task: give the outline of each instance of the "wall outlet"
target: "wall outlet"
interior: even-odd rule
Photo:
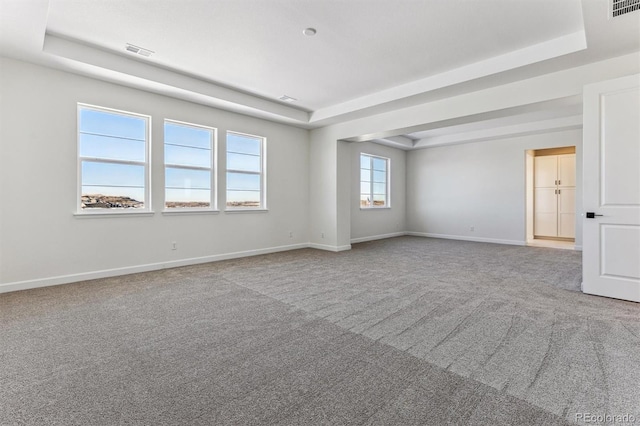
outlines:
[[[474,226],[470,226],[470,231],[474,231],[475,229],[475,227]]]
[[[289,238],[293,238],[293,233],[291,230],[289,233]]]
[[[177,250],[177,242],[175,241],[174,240],[171,244],[171,250]]]
[[[321,234],[321,238],[324,239],[325,238],[325,234],[323,231]]]

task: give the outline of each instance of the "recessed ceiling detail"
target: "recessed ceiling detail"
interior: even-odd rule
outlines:
[[[174,0],[154,0],[152,8],[147,2],[96,0],[81,2],[74,0],[0,0],[0,55],[39,64],[215,107],[307,128],[317,128],[436,101],[640,51],[640,22],[636,8],[640,0],[484,0],[409,1],[400,7],[392,0],[327,2],[322,0],[280,0],[276,3],[254,0],[222,2],[196,1],[184,5]],[[321,31],[321,37],[307,37],[301,24]],[[628,16],[611,22],[614,1],[619,15]],[[141,46],[153,46],[155,51]]]

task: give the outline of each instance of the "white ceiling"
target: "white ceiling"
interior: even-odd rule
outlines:
[[[455,94],[588,63],[640,50],[640,12],[611,20],[607,19],[608,0],[170,0],[0,0],[0,54],[165,94],[308,128],[313,128]],[[127,42],[156,52],[148,59],[125,51]],[[412,141],[443,135],[433,133],[406,135]],[[308,38],[301,33],[305,27],[317,28],[317,35]],[[299,101],[288,105],[276,99],[284,94]],[[449,125],[448,132],[470,130]]]

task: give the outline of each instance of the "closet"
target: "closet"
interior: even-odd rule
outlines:
[[[536,152],[534,159],[534,238],[552,238],[575,239],[575,177],[576,173],[575,148],[573,148],[573,153],[563,154],[548,154],[559,150],[541,150]]]

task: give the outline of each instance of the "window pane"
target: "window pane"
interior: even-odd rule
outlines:
[[[126,139],[111,137],[99,136],[80,133],[80,156],[86,157],[110,159],[145,162],[145,142],[136,140]]]
[[[165,145],[165,164],[191,166],[211,168],[211,150],[170,145]]]
[[[144,208],[144,187],[134,188],[128,187],[126,188],[120,187],[98,186],[82,186],[81,209],[104,208]]]
[[[385,171],[386,171],[386,161],[385,159],[377,158],[373,157],[373,166],[374,170]]]
[[[374,193],[374,198],[373,203],[375,207],[385,206],[386,202],[386,196],[384,195],[375,195]]]
[[[361,155],[361,157],[360,161],[361,165],[360,164],[361,169],[370,169],[371,167],[371,162],[370,158],[372,157],[365,155]]]
[[[170,188],[166,190],[165,199],[165,206],[168,208],[195,208],[193,207],[205,208],[210,207],[210,201],[211,191],[206,189],[172,189]]]
[[[227,168],[231,170],[237,170],[246,171],[257,172],[259,173],[261,169],[260,164],[260,157],[251,155],[228,153],[227,156]]]
[[[370,196],[367,194],[361,194],[360,201],[360,203],[361,207],[370,207]]]
[[[227,172],[227,188],[230,190],[247,190],[260,191],[260,174],[251,174],[239,173]]]
[[[209,190],[211,187],[211,175],[209,171],[201,170],[184,169],[168,167],[165,170],[165,186],[168,188],[203,189]]]
[[[117,136],[123,138],[128,138],[146,141],[146,119],[115,113],[82,108],[80,111],[80,121],[79,126],[80,132],[97,133],[95,134]]]
[[[246,154],[261,155],[261,145],[262,139],[233,133],[229,132],[227,135],[227,152],[242,153]]]
[[[98,185],[99,186],[119,186],[144,187],[145,181],[144,171],[145,167],[141,165],[130,165],[109,163],[82,161],[82,186]]]
[[[371,189],[370,186],[370,182],[361,182],[361,188],[360,192],[364,194],[365,194],[369,193]]]
[[[361,173],[360,178],[361,178],[361,182],[369,182],[371,177],[370,174],[370,170],[366,169],[360,169]]]
[[[260,207],[260,191],[239,191],[227,190],[227,207]]]
[[[165,144],[174,144],[207,149],[211,149],[211,143],[213,134],[212,130],[205,129],[197,127],[176,124],[169,122],[165,122],[164,127],[164,140]]]
[[[386,172],[380,171],[376,171],[374,170],[373,174],[374,182],[383,183],[387,182],[386,181]]]
[[[386,190],[387,188],[385,183],[375,183],[374,182],[373,187],[374,194],[380,194],[384,195],[386,194]]]

